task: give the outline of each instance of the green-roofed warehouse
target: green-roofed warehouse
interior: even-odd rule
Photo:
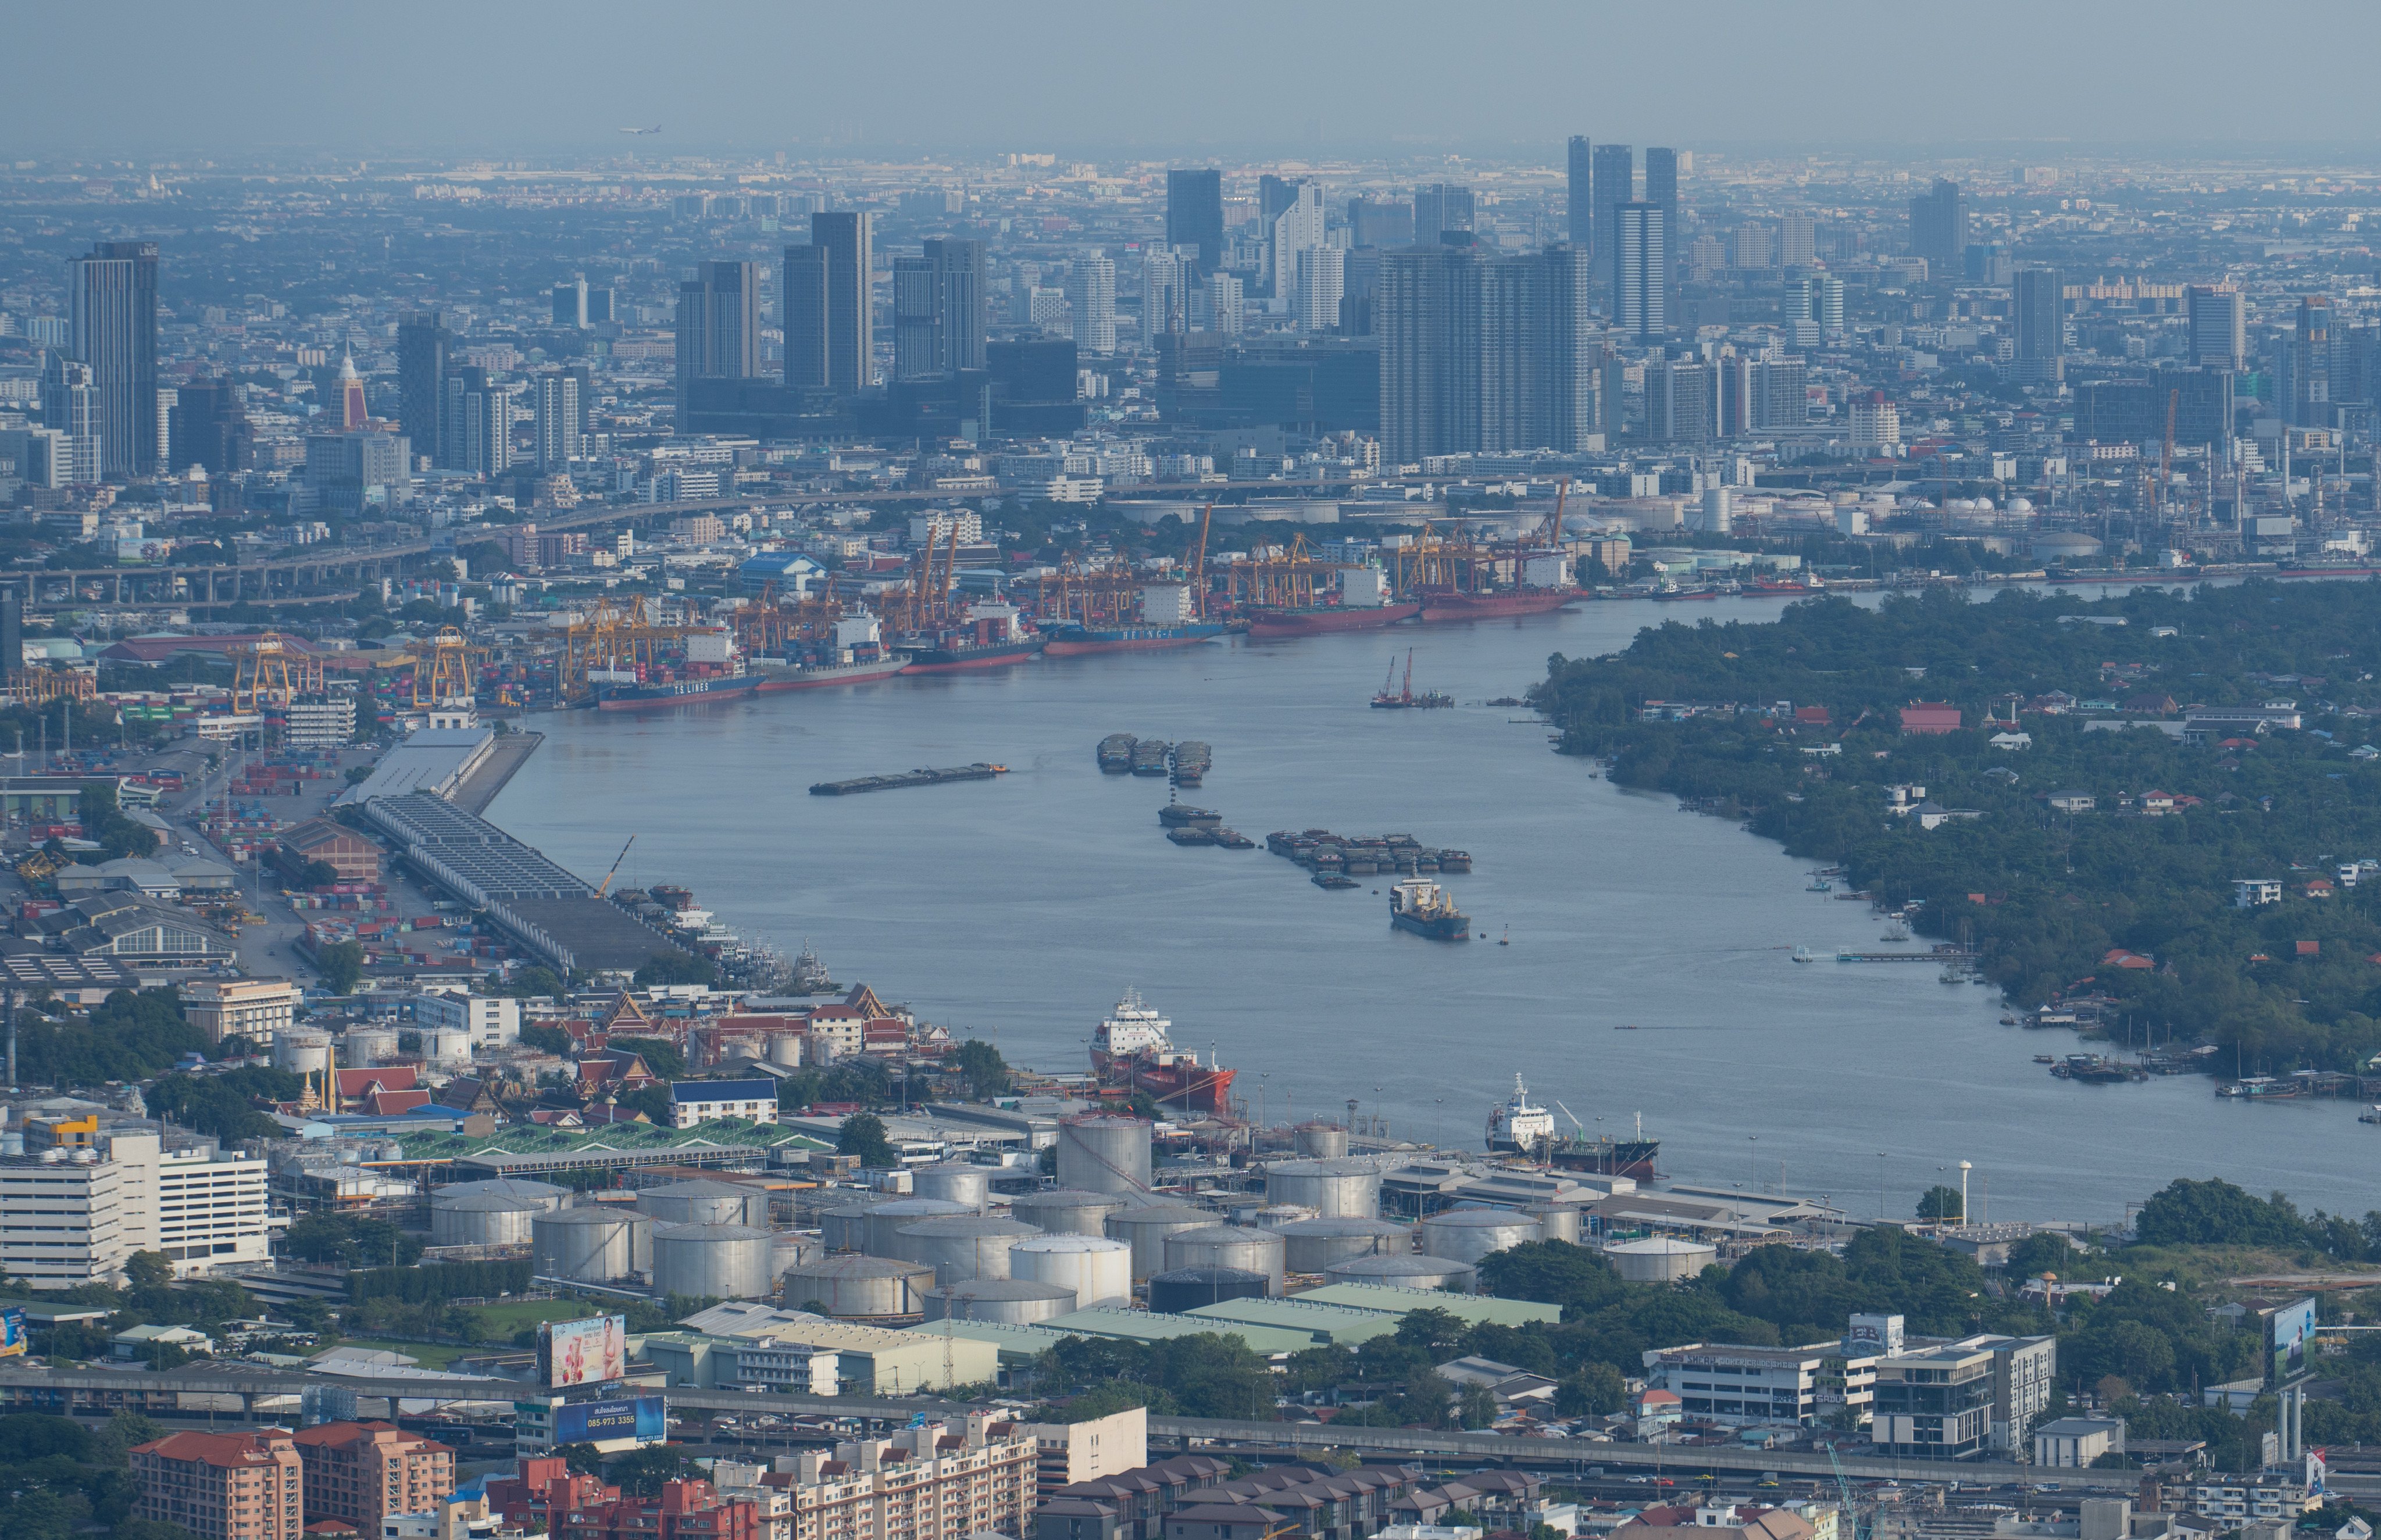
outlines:
[[[1000,1323],[953,1318],[922,1323],[901,1329],[910,1334],[938,1338],[947,1332],[961,1339],[991,1344],[995,1350],[1003,1367],[1030,1362],[1063,1340],[1065,1334],[1033,1325]]]
[[[1038,1324],[1040,1328],[1058,1336],[1101,1337],[1145,1342],[1208,1333],[1240,1338],[1252,1351],[1267,1356],[1301,1351],[1317,1345],[1317,1338],[1311,1332],[1206,1318],[1121,1309],[1097,1308],[1055,1317]]]
[[[1399,1316],[1417,1309],[1439,1309],[1471,1325],[1488,1324],[1519,1326],[1533,1322],[1555,1322],[1560,1320],[1561,1307],[1549,1303],[1508,1300],[1491,1296],[1400,1289],[1376,1285],[1344,1283],[1328,1285],[1297,1293],[1295,1301],[1390,1313]]]
[[[1354,1346],[1375,1337],[1395,1334],[1401,1317],[1398,1314],[1292,1299],[1255,1297],[1224,1301],[1194,1307],[1185,1314],[1209,1319],[1311,1333],[1317,1345]]]

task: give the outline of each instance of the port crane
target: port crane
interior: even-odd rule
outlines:
[[[632,834],[613,863],[596,892],[596,898],[605,898],[637,837]]]
[[[278,632],[265,631],[253,642],[231,649],[235,670],[230,703],[234,713],[258,712],[269,704],[286,708],[297,694],[320,692],[324,689],[322,661],[311,654],[294,651]]]
[[[1227,598],[1237,605],[1303,609],[1316,605],[1316,575],[1333,573],[1353,564],[1319,562],[1311,555],[1302,533],[1294,536],[1288,548],[1264,547],[1270,554],[1255,555],[1224,565]]]
[[[663,623],[656,609],[642,596],[621,597],[608,594],[596,597],[566,626],[563,649],[557,661],[557,697],[565,703],[582,700],[592,691],[592,672],[626,671],[653,665],[660,642],[680,641],[699,627]]]
[[[1214,504],[1211,500],[1203,509],[1197,545],[1189,568],[1192,580],[1192,611],[1194,618],[1203,620],[1206,611],[1206,591],[1208,583],[1205,563]]]
[[[484,650],[472,648],[458,629],[445,626],[434,636],[430,644],[426,678],[422,659],[418,654],[413,673],[412,704],[417,709],[446,705],[470,700],[475,695],[472,669],[473,654],[485,655]]]

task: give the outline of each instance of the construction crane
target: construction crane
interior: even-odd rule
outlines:
[[[1856,1514],[1852,1491],[1842,1469],[1833,1441],[1825,1446],[1838,1492],[1841,1512],[1839,1516],[1838,1533],[1841,1540],[1868,1540],[1871,1526],[1861,1522]]]
[[[1214,505],[1211,500],[1203,510],[1197,544],[1189,568],[1191,575],[1193,619],[1203,619],[1205,615],[1205,594],[1207,581],[1204,564]]]
[[[608,891],[628,854],[635,842],[636,836],[632,834],[613,863],[597,890],[596,897],[600,898],[608,896]]]
[[[1549,551],[1560,551],[1562,536],[1562,518],[1570,477],[1563,476],[1557,479],[1557,493],[1556,505],[1545,525],[1546,545]]]

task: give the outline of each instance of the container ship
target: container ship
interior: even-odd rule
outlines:
[[[906,672],[929,673],[1002,666],[1024,662],[1044,650],[1045,638],[1022,627],[1020,610],[1008,605],[985,604],[973,606],[964,623],[904,644],[910,657]]]
[[[758,676],[739,672],[702,678],[598,686],[597,703],[599,711],[640,711],[724,703],[755,693],[760,685]]]
[[[884,646],[878,617],[862,612],[836,618],[832,635],[786,659],[754,658],[751,671],[758,678],[757,692],[765,693],[865,682],[892,677],[906,670],[911,661],[910,654],[892,651]]]
[[[1451,895],[1437,883],[1419,876],[1400,880],[1392,886],[1388,898],[1392,926],[1433,939],[1461,942],[1471,938],[1470,918],[1456,909]]]
[[[1325,605],[1302,608],[1260,607],[1250,611],[1249,635],[1255,639],[1279,639],[1333,632],[1381,629],[1416,617],[1422,609],[1419,601],[1400,601],[1365,607]]]
[[[1136,992],[1129,991],[1096,1030],[1091,1053],[1093,1069],[1103,1084],[1146,1093],[1163,1107],[1210,1113],[1225,1112],[1235,1069],[1202,1063],[1197,1053],[1177,1050],[1169,1039],[1170,1022],[1144,1005]]]
[[[1570,1136],[1557,1137],[1552,1112],[1530,1103],[1522,1078],[1517,1072],[1513,1096],[1489,1112],[1486,1144],[1492,1153],[1516,1154],[1545,1161],[1559,1168],[1608,1176],[1621,1176],[1642,1180],[1654,1179],[1660,1141],[1643,1135],[1641,1118],[1632,1138],[1586,1134],[1583,1129]]]
[[[1203,643],[1228,633],[1226,625],[1200,623],[1165,626],[1140,625],[1110,628],[1089,628],[1068,621],[1050,628],[1045,649],[1049,656],[1075,656],[1123,651],[1166,649]]]

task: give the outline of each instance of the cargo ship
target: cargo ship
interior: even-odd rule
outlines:
[[[929,673],[1002,666],[1024,662],[1044,650],[1045,638],[1024,628],[1018,608],[1005,604],[983,604],[972,606],[963,624],[904,642],[910,658],[906,672]]]
[[[599,710],[607,712],[663,709],[727,702],[755,693],[759,686],[759,677],[739,672],[711,677],[641,683],[626,683],[599,686],[596,703]]]
[[[1583,1128],[1571,1136],[1557,1137],[1552,1112],[1530,1103],[1521,1075],[1516,1073],[1513,1097],[1490,1111],[1485,1146],[1493,1153],[1515,1154],[1544,1161],[1559,1168],[1608,1176],[1621,1176],[1642,1180],[1654,1179],[1660,1141],[1643,1134],[1640,1118],[1633,1138],[1585,1134]]]
[[[1401,880],[1392,886],[1388,898],[1392,926],[1433,939],[1461,942],[1471,938],[1470,918],[1457,910],[1450,894],[1434,881],[1417,876]]]
[[[1096,751],[1096,759],[1099,768],[1105,773],[1121,774],[1130,772],[1137,740],[1132,734],[1109,734],[1099,742]]]
[[[1229,629],[1226,625],[1199,623],[1160,626],[1140,625],[1107,628],[1088,628],[1073,621],[1050,627],[1045,650],[1049,656],[1075,656],[1123,651],[1166,649],[1203,643],[1227,634]]]
[[[1090,1056],[1093,1071],[1103,1084],[1147,1094],[1163,1107],[1209,1113],[1224,1112],[1236,1070],[1201,1062],[1197,1053],[1176,1050],[1169,1038],[1170,1022],[1144,1005],[1136,992],[1129,991],[1096,1030]]]
[[[1196,787],[1202,784],[1204,773],[1212,764],[1212,751],[1210,745],[1201,740],[1183,740],[1173,745],[1169,756],[1172,779],[1176,786]]]
[[[1249,611],[1249,635],[1253,639],[1279,639],[1342,631],[1381,629],[1414,617],[1422,611],[1421,602],[1408,600],[1367,607],[1324,605],[1301,608],[1261,607]]]
[[[911,655],[884,646],[878,617],[861,611],[836,618],[831,636],[800,645],[784,659],[757,657],[751,660],[751,672],[758,678],[757,691],[766,693],[865,682],[892,677],[908,669]]]
[[[1135,739],[1130,752],[1129,768],[1135,776],[1162,776],[1167,773],[1167,762],[1171,745],[1165,740],[1153,739]]]
[[[1522,588],[1478,592],[1448,590],[1431,590],[1421,593],[1421,621],[1430,623],[1537,614],[1557,609],[1582,596],[1581,591],[1569,588]]]

